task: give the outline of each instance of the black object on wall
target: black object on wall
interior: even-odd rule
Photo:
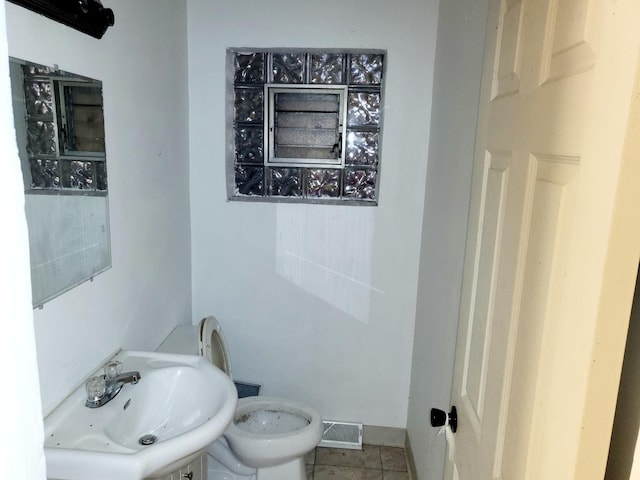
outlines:
[[[98,39],[102,38],[108,27],[114,25],[114,16],[113,11],[109,8],[104,8],[102,4],[99,0],[7,0],[13,3],[33,11]]]

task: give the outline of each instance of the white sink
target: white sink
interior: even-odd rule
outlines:
[[[232,420],[237,402],[237,391],[230,378],[203,357],[138,351],[120,351],[113,359],[122,362],[123,371],[139,371],[141,378],[137,384],[126,384],[114,399],[99,408],[85,407],[86,394],[84,384],[66,398],[44,421],[47,476],[52,479],[81,480],[92,478],[104,480],[133,480],[162,475],[172,471],[176,466],[189,460],[222,434]],[[145,435],[156,436],[155,444],[144,446],[138,441]]]

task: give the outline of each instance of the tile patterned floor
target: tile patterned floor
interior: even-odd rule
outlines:
[[[307,480],[410,480],[404,448],[367,445],[363,445],[363,450],[355,450],[318,447],[305,457],[307,472]]]

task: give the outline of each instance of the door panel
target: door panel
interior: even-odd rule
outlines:
[[[500,7],[500,16],[498,26],[498,39],[495,73],[492,98],[513,94],[519,91],[522,47],[523,2],[519,0],[502,0]]]
[[[477,430],[480,429],[486,396],[486,382],[489,356],[485,353],[489,352],[493,323],[493,302],[497,280],[495,264],[498,258],[502,235],[502,228],[506,199],[510,158],[509,153],[487,154],[487,166],[483,191],[480,235],[476,261],[477,263],[471,301],[473,305],[472,310],[467,318],[469,335],[467,340],[463,379],[463,389],[462,393],[463,405]]]
[[[554,157],[541,158],[531,155],[532,174],[530,190],[531,198],[524,213],[526,232],[523,236],[527,243],[521,247],[525,252],[522,282],[516,293],[517,306],[514,310],[513,324],[518,330],[516,347],[518,355],[512,357],[513,364],[509,366],[511,376],[509,406],[504,434],[504,457],[510,460],[504,467],[504,479],[522,479],[521,472],[526,470],[535,402],[541,400],[536,398],[536,392],[541,389],[551,366],[536,361],[545,347],[545,339],[550,342],[555,336],[554,328],[557,324],[553,315],[560,291],[566,246],[568,224],[572,219],[572,207],[575,202],[575,186],[579,162],[566,162]],[[544,357],[548,364],[554,363],[551,351],[549,357]]]
[[[570,1],[552,0],[549,4],[547,16],[547,24],[544,42],[544,54],[541,83],[551,80],[561,79],[584,71],[594,67],[595,63],[595,49],[599,27],[599,19],[602,14],[601,2],[595,0],[587,1],[574,0]]]

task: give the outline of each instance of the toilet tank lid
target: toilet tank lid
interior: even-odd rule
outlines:
[[[221,327],[217,319],[213,316],[207,316],[200,321],[199,328],[199,351],[200,355],[207,357],[211,362],[231,377],[231,368],[227,344]]]
[[[156,350],[159,352],[195,355],[199,355],[198,329],[198,325],[182,325],[176,327]]]

